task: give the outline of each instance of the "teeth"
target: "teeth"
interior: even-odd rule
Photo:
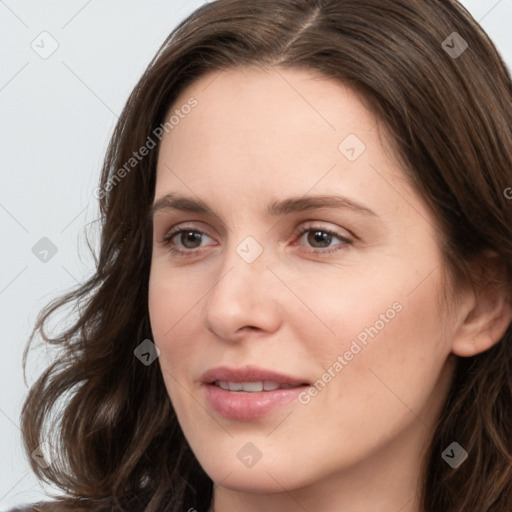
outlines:
[[[260,382],[247,382],[241,383],[242,391],[251,392],[259,392],[263,391],[263,382],[259,381]]]
[[[277,389],[278,389],[282,386],[279,385],[279,383],[270,381],[264,381],[263,384],[263,389],[266,391],[271,391]]]
[[[295,387],[289,384],[280,384],[276,382],[272,381],[243,382],[217,381],[214,383],[223,389],[231,391],[240,392],[251,392],[272,391],[278,389],[289,389]]]

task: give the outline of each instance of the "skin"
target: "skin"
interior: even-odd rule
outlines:
[[[245,68],[204,76],[184,90],[172,109],[195,97],[199,105],[163,138],[159,152],[155,202],[167,194],[177,193],[207,202],[215,215],[160,209],[154,216],[154,242],[149,289],[149,307],[152,329],[165,384],[183,430],[200,463],[216,484],[214,495],[214,511],[280,511],[421,512],[417,498],[422,458],[448,391],[455,366],[455,354],[472,355],[493,345],[503,328],[488,333],[474,325],[476,305],[474,294],[464,291],[457,302],[443,308],[444,263],[440,248],[440,232],[432,212],[408,183],[376,117],[366,109],[355,92],[334,81],[305,70]],[[295,401],[253,421],[227,419],[209,408],[201,383],[202,372],[220,365],[240,367],[249,363],[315,382],[350,348],[353,341],[397,303],[401,308],[306,406]],[[277,216],[266,214],[267,205],[282,198],[340,194],[374,211],[374,216],[344,208],[326,208]],[[205,234],[194,244],[184,236],[174,236],[173,246],[194,256],[175,255],[161,242],[173,227],[185,227]],[[349,161],[338,146],[350,134],[355,134],[367,148],[355,161]],[[235,249],[249,235],[264,249],[253,263],[244,262]],[[250,441],[263,455],[252,468],[245,467],[236,455]],[[347,245],[335,236],[323,243],[312,237],[315,231],[327,229],[351,240]],[[313,234],[296,235],[300,227],[314,227]]]

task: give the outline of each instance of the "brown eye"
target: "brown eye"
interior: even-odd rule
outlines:
[[[352,241],[339,233],[319,227],[310,226],[308,227],[302,228],[298,235],[300,240],[305,239],[306,248],[310,247],[310,252],[321,254],[327,254],[341,250],[352,244]]]
[[[211,238],[203,232],[191,227],[184,227],[175,229],[168,233],[162,241],[162,245],[168,249],[172,253],[185,256],[192,256],[196,254],[198,250],[205,246],[206,244],[201,245],[205,238],[210,240]]]
[[[324,248],[329,246],[332,240],[333,236],[325,231],[315,230],[310,230],[308,233],[307,240],[309,244],[315,248]]]
[[[183,246],[188,249],[193,249],[199,247],[200,245],[203,234],[196,231],[186,230],[179,233],[179,237],[176,235],[173,236],[178,238],[180,241]]]

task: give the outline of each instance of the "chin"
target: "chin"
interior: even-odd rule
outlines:
[[[301,484],[293,473],[293,468],[281,467],[279,468],[275,465],[265,465],[260,461],[255,467],[249,468],[234,467],[227,464],[214,464],[210,465],[206,464],[203,467],[208,475],[215,483],[233,491],[248,493],[263,494],[281,493],[284,488],[288,490],[293,490],[301,486]]]
[[[290,451],[276,448],[269,441],[254,439],[254,446],[244,435],[242,439],[236,435],[223,444],[218,443],[212,451],[211,441],[204,450],[194,450],[197,459],[208,476],[217,484],[234,491],[252,493],[281,493],[283,489],[292,490],[306,486],[314,482],[315,476],[312,467],[299,461],[296,454],[290,457]],[[255,443],[261,448],[259,455]]]

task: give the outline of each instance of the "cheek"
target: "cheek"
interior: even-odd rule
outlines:
[[[152,330],[156,343],[163,343],[168,344],[169,340],[178,339],[177,334],[197,325],[197,313],[201,306],[201,301],[206,299],[207,286],[200,279],[180,277],[179,271],[171,272],[165,268],[164,262],[157,261],[152,267],[149,283],[148,298],[148,304]],[[194,342],[190,338],[188,342]]]
[[[450,331],[447,327],[447,320],[442,314],[438,300],[442,284],[439,270],[429,275],[429,268],[411,269],[407,275],[404,268],[388,269],[388,273],[352,274],[346,278],[318,284],[318,288],[301,288],[300,292],[318,318],[310,313],[288,311],[291,316],[289,323],[294,329],[294,336],[306,349],[306,358],[314,364],[316,377],[333,389],[328,393],[318,393],[335,400],[342,398],[354,403],[371,400],[377,406],[391,400],[398,401],[390,389],[418,405],[434,387],[450,351]],[[351,398],[347,396],[346,389],[351,389]]]
[[[205,320],[200,316],[204,305],[202,301],[207,301],[207,286],[202,282],[191,279],[181,281],[176,278],[176,274],[171,277],[165,269],[161,269],[156,266],[152,271],[149,283],[148,300],[149,314],[154,342],[160,350],[159,361],[169,393],[173,394],[174,382],[185,386],[185,380],[193,373],[195,368],[203,368],[207,365],[202,360],[204,351],[199,349],[201,338],[200,333]]]
[[[172,281],[162,278],[162,274],[152,273],[149,286],[148,303],[150,320],[154,343],[161,350],[158,360],[167,393],[178,415],[184,406],[183,400],[184,396],[183,391],[188,384],[185,379],[186,371],[184,364],[190,361],[191,350],[194,336],[187,336],[183,331],[184,327],[190,324],[190,318],[194,312],[189,310],[187,297],[182,294],[177,295],[177,290],[168,284]],[[175,300],[178,295],[181,300]]]
[[[366,298],[354,290],[350,297],[355,302],[359,301],[359,307],[352,307],[350,315],[339,312],[335,329],[339,335],[336,344],[322,343],[311,357],[321,358],[325,370],[331,368],[335,376],[315,400],[323,402],[323,411],[340,411],[339,421],[335,420],[336,430],[343,429],[346,423],[351,424],[353,432],[365,433],[369,440],[372,436],[371,430],[378,424],[382,435],[388,435],[416,416],[428,419],[440,404],[445,389],[441,383],[441,374],[450,351],[450,339],[440,323],[441,317],[438,299],[440,282],[433,275],[413,292],[405,280],[400,287],[401,291],[394,289],[377,292]],[[369,425],[367,416],[361,413],[361,404],[365,404],[365,411],[371,411],[375,421]],[[329,375],[320,380],[330,380]]]
[[[315,353],[314,361],[321,361],[324,366],[335,361],[338,355],[342,355],[353,346],[354,341],[363,349],[386,332],[391,324],[399,322],[404,309],[402,287],[395,281],[389,284],[382,276],[359,272],[348,268],[341,276],[321,276],[314,280],[314,285],[295,286],[295,291],[307,308],[287,308],[288,322],[296,331],[294,337]],[[355,345],[352,351],[362,353]],[[352,354],[347,354],[350,359]]]

